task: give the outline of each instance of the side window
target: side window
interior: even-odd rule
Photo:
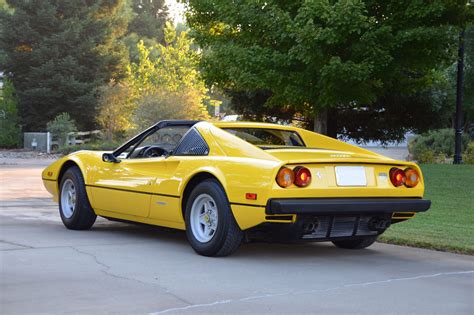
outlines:
[[[128,158],[143,158],[156,157],[161,156],[168,155],[173,152],[176,148],[181,139],[186,133],[189,129],[189,126],[174,126],[162,128],[153,133],[149,135],[135,147],[134,146],[133,151],[128,154]]]
[[[191,155],[198,156],[207,155],[209,152],[209,148],[206,142],[195,128],[191,128],[184,136],[182,140],[174,151],[174,155]]]

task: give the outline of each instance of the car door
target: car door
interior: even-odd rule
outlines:
[[[150,203],[160,197],[159,184],[173,176],[166,158],[175,147],[184,133],[188,130],[190,126],[178,126],[159,129],[145,136],[138,141],[134,142],[118,156],[119,163],[112,163],[104,162],[95,172],[92,183],[89,187],[95,209],[112,213],[116,213],[139,217],[149,217]],[[163,197],[177,198],[177,192],[167,192]]]
[[[152,192],[152,188],[156,180],[156,170],[162,167],[163,157],[157,157],[146,159],[125,159],[118,163],[105,163],[96,171],[94,179],[94,184],[89,186],[95,208],[99,210],[141,217],[147,217],[149,213],[149,208]]]

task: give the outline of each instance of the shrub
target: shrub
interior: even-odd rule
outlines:
[[[90,142],[85,144],[77,145],[67,145],[59,147],[59,149],[55,152],[67,155],[68,154],[78,151],[82,150],[105,151],[110,151],[115,149],[121,145],[122,144],[121,142],[107,141],[99,141],[95,142]]]
[[[454,148],[455,142],[454,131],[451,129],[441,129],[437,130],[434,130],[416,137],[409,144],[408,148],[414,159],[422,163],[431,163],[421,161],[430,161],[432,158],[432,163],[440,160],[444,161],[445,157],[452,157],[454,153]],[[462,147],[466,148],[470,138],[468,134],[463,134],[462,139]],[[427,152],[431,150],[431,154]]]
[[[160,89],[153,94],[144,97],[138,100],[134,118],[136,124],[139,129],[147,127],[153,124],[157,121],[169,119],[209,119],[209,116],[201,101],[203,101],[199,95],[200,91],[195,89],[183,87],[180,91],[174,92],[164,89]]]
[[[105,133],[106,137],[110,142],[124,135],[127,131],[133,127],[132,122],[132,115],[134,110],[134,106],[131,101],[129,87],[125,84],[112,84],[100,88],[100,94],[97,121]]]
[[[75,124],[75,121],[71,119],[70,114],[63,112],[55,117],[54,120],[47,123],[47,129],[52,135],[54,139],[57,139],[59,147],[67,145],[68,135],[71,132],[76,132],[77,128]]]
[[[474,142],[470,142],[467,147],[463,155],[462,154],[463,162],[466,164],[474,164]]]
[[[425,148],[424,148],[421,150],[417,151],[416,157],[414,154],[414,158],[419,162],[417,163],[428,164],[432,164],[436,162],[436,158],[435,154],[432,150]]]
[[[14,148],[20,146],[21,142],[21,129],[19,125],[19,119],[17,109],[17,100],[15,96],[15,91],[13,86],[9,80],[5,80],[0,96],[0,147],[7,148]]]

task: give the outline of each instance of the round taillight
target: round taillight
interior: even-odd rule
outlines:
[[[276,178],[278,185],[284,188],[288,187],[292,185],[295,179],[294,172],[290,169],[286,167],[284,167],[279,170],[279,171]]]
[[[393,185],[397,187],[404,185],[406,180],[406,176],[404,171],[398,168],[392,168],[390,171],[390,179]]]
[[[301,187],[305,187],[309,185],[311,181],[311,174],[310,170],[305,167],[299,166],[293,169],[293,170],[295,177],[294,182],[296,186]]]
[[[410,168],[406,168],[408,169],[405,169],[405,174],[406,178],[405,185],[408,187],[414,187],[419,183],[420,177],[418,173],[415,169]]]

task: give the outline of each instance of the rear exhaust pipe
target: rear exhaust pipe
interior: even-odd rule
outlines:
[[[314,221],[306,223],[303,226],[303,232],[306,234],[310,234],[314,232],[317,228],[319,224],[318,220],[314,220]]]
[[[313,232],[314,230],[314,223],[311,222],[311,223],[304,224],[303,226],[303,230],[305,234],[309,234]]]
[[[382,218],[373,218],[369,221],[368,225],[369,229],[373,231],[383,231],[390,227],[391,223],[391,220],[389,220]]]

